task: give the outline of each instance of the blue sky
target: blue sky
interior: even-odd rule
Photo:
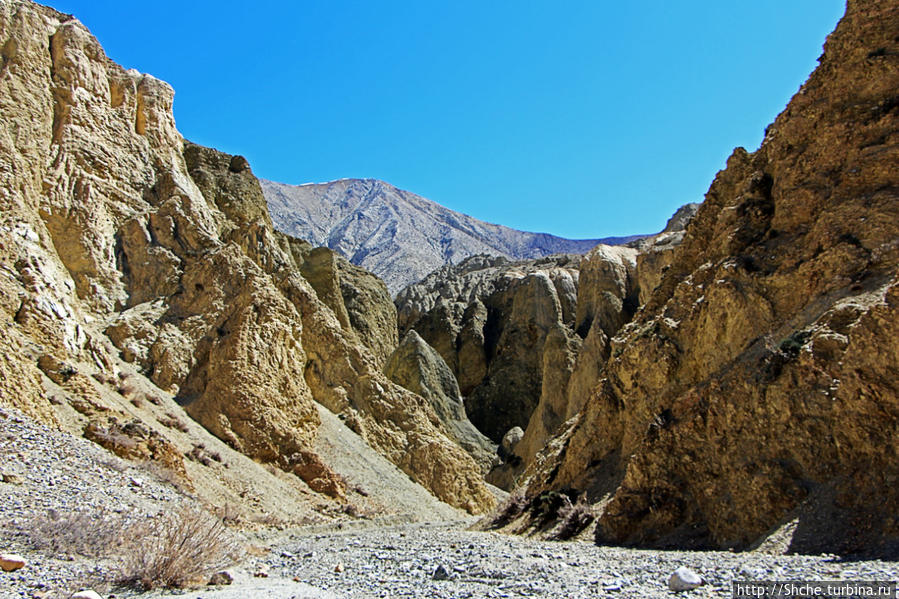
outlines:
[[[478,218],[522,229],[580,238],[658,231],[679,204],[700,200],[735,146],[757,149],[764,131],[816,65],[824,40],[844,11],[843,0],[662,1],[519,1],[420,0],[255,2],[58,0],[49,4],[78,17],[97,36],[112,60],[170,82],[176,90],[175,115],[179,129],[187,139],[248,157],[257,176],[294,184],[348,177],[376,177]]]

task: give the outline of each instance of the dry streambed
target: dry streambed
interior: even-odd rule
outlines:
[[[187,599],[370,597],[673,597],[666,584],[673,570],[684,565],[698,573],[707,583],[683,595],[695,597],[729,597],[733,580],[899,580],[899,562],[847,562],[831,556],[773,556],[760,553],[662,552],[599,547],[583,542],[552,543],[498,534],[466,531],[466,522],[426,524],[393,524],[363,520],[341,526],[273,532],[246,540],[258,549],[232,570],[233,584],[190,591],[139,593],[94,586],[105,598],[178,596]],[[28,563],[23,569],[0,573],[0,598],[68,597],[70,592],[109,578],[113,563],[64,550],[54,550],[50,536],[78,532],[61,530],[57,522],[79,523],[73,515],[101,508],[124,517],[179,509],[189,498],[145,472],[115,458],[90,442],[49,430],[8,411],[0,415],[0,451],[4,478],[0,475],[0,552],[23,553]],[[35,548],[35,523],[40,525],[46,538],[42,548]],[[97,540],[79,538],[90,546]]]

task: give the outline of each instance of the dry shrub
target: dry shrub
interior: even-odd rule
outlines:
[[[145,398],[151,403],[158,406],[162,405],[163,401],[162,398],[156,395],[152,394],[145,394]]]
[[[496,509],[490,517],[490,526],[494,528],[499,528],[506,525],[522,513],[528,507],[528,502],[523,489],[517,489],[506,498]]]
[[[205,466],[211,466],[213,462],[222,462],[221,456],[217,451],[208,451],[202,443],[196,443],[190,451],[185,455],[190,459],[199,463]]]
[[[187,494],[192,490],[185,477],[165,465],[155,461],[147,460],[139,463],[139,468],[150,475],[158,481],[170,485],[180,492]]]
[[[137,387],[131,382],[126,380],[119,384],[117,388],[118,393],[122,396],[129,399],[133,397],[137,394]]]
[[[137,408],[142,408],[144,404],[144,393],[138,393],[130,399],[130,403]]]
[[[59,514],[54,510],[50,510],[44,515],[36,517],[28,523],[25,531],[31,545],[35,548],[51,555],[74,554],[89,557],[100,557],[112,554],[122,545],[121,532],[126,523],[123,515],[112,512],[100,511]]]
[[[126,529],[123,536],[131,541],[123,548],[123,557],[119,579],[120,583],[148,589],[159,588],[182,588],[205,584],[212,574],[235,563],[241,555],[242,550],[222,521],[198,510],[185,508],[172,515],[162,515],[134,525]]]
[[[164,417],[158,419],[160,423],[167,427],[186,433],[189,429],[187,425],[171,412],[167,412]]]
[[[555,540],[566,540],[570,539],[585,529],[593,521],[595,517],[589,504],[582,498],[575,503],[570,502],[559,509],[558,513],[559,523],[550,537]]]
[[[111,384],[115,382],[115,378],[111,376],[107,373],[102,371],[100,372],[96,372],[91,375],[96,381],[102,384]]]
[[[215,515],[222,520],[225,525],[238,525],[242,519],[241,513],[238,507],[234,504],[229,502],[222,506],[215,507],[214,510]]]

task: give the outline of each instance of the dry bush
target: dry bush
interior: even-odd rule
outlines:
[[[113,554],[122,543],[121,532],[126,523],[124,515],[102,511],[60,514],[52,509],[44,515],[36,517],[28,523],[25,531],[31,545],[35,548],[51,555],[74,554],[90,557],[100,557]]]
[[[212,574],[235,563],[243,552],[238,544],[221,520],[194,509],[185,508],[173,514],[161,515],[125,529],[123,537],[131,540],[124,548],[119,579],[120,583],[148,589],[159,588],[183,588],[206,583]]]
[[[185,484],[185,480],[176,472],[164,464],[150,460],[146,460],[138,463],[139,468],[150,475],[158,481],[170,485],[180,492],[185,494],[189,493],[191,489]]]
[[[574,503],[569,503],[558,510],[559,524],[553,532],[551,538],[555,540],[566,540],[570,539],[585,529],[593,521],[595,517],[589,504],[583,498]]]
[[[131,382],[126,380],[120,383],[117,387],[117,392],[122,396],[129,399],[133,397],[137,394],[137,387]]]
[[[96,381],[102,384],[111,384],[115,382],[115,378],[105,372],[101,371],[102,372],[96,372],[91,375]]]
[[[213,462],[222,462],[221,456],[217,451],[208,451],[202,443],[196,443],[190,451],[185,455],[190,459],[199,463],[205,466],[211,466]]]
[[[162,398],[156,395],[152,394],[145,394],[145,398],[151,403],[158,406],[162,405],[163,401]]]
[[[517,489],[506,498],[496,509],[490,517],[490,526],[493,528],[499,528],[509,523],[523,512],[528,507],[528,502],[523,489]]]
[[[167,412],[164,417],[158,419],[159,422],[165,426],[185,433],[189,430],[188,426],[175,415],[171,412]]]
[[[138,393],[130,399],[130,403],[137,408],[142,408],[144,404],[144,397],[145,397],[143,393]]]
[[[215,515],[222,520],[225,525],[236,525],[240,523],[242,519],[241,513],[238,507],[234,504],[229,502],[222,506],[215,507],[214,510]]]

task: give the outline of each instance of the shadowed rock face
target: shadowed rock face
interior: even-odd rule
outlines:
[[[678,247],[641,254],[636,263],[642,309],[611,341],[607,360],[582,385],[591,390],[585,405],[537,459],[526,476],[530,496],[551,489],[578,489],[594,501],[607,497],[596,530],[597,541],[651,546],[748,547],[774,528],[793,521],[791,550],[855,552],[896,556],[899,545],[896,433],[899,428],[899,311],[899,101],[899,5],[895,2],[849,0],[846,15],[827,42],[818,68],[769,129],[759,150],[751,154],[738,147],[718,175]]]
[[[420,283],[407,288],[397,296],[398,318],[401,333],[413,329],[441,355],[457,377],[469,417],[478,429],[498,444],[509,429],[515,426],[525,427],[540,398],[546,338],[553,332],[566,338],[573,337],[579,257],[564,255],[532,261],[511,262],[502,258],[475,256],[454,267],[445,267],[434,272]]]
[[[394,382],[428,400],[449,434],[461,446],[479,463],[486,473],[496,460],[496,445],[478,431],[471,423],[466,414],[459,388],[455,378],[442,357],[421,338],[414,330],[410,330],[387,362],[384,371],[388,378]]]
[[[475,460],[450,440],[428,401],[390,382],[379,369],[396,344],[394,312],[383,284],[325,250],[320,252],[273,230],[262,191],[246,160],[184,142],[174,125],[171,87],[147,75],[126,71],[108,59],[96,39],[75,19],[29,2],[0,1],[0,121],[0,255],[3,322],[0,399],[45,420],[52,420],[37,364],[94,364],[100,375],[112,377],[116,351],[160,388],[174,394],[193,417],[220,438],[254,458],[275,464],[338,497],[337,478],[312,452],[320,418],[316,402],[335,412],[374,448],[441,499],[475,513],[493,505]],[[90,378],[79,374],[73,380],[88,392]]]
[[[624,243],[636,237],[581,240],[570,240],[543,233],[524,232],[484,222],[454,211],[381,181],[370,179],[345,179],[328,183],[294,186],[262,180],[262,185],[276,229],[338,251],[353,263],[364,267],[384,279],[393,295],[441,266],[456,264],[470,256],[478,254],[498,255],[514,260],[531,259],[557,253],[584,253],[599,243]]]

